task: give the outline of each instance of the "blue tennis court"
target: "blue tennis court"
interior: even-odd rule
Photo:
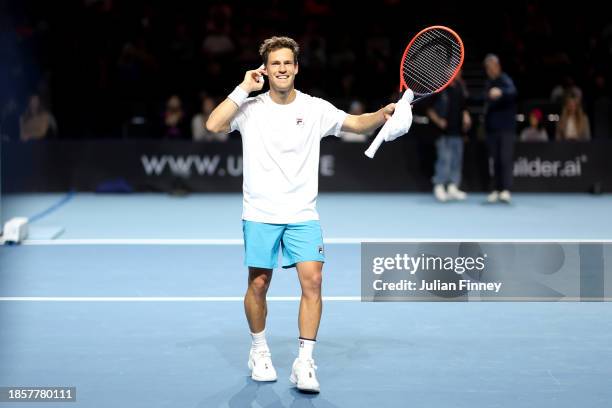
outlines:
[[[472,194],[466,203],[437,204],[428,194],[320,194],[319,205],[327,246],[323,288],[324,312],[315,355],[321,387],[320,395],[300,394],[287,380],[296,351],[299,286],[294,270],[276,270],[269,294],[268,338],[280,379],[270,384],[252,382],[246,365],[250,340],[241,302],[246,285],[240,224],[241,196],[234,193],[176,197],[152,194],[134,195],[16,195],[2,197],[4,216],[33,215],[54,207],[31,225],[31,238],[22,246],[0,246],[0,321],[0,385],[77,387],[77,402],[63,404],[70,407],[130,406],[137,407],[350,407],[362,406],[487,407],[577,406],[607,407],[612,396],[612,309],[609,303],[523,303],[495,302],[421,303],[360,303],[360,240],[374,239],[611,239],[612,222],[606,215],[612,204],[612,197],[563,194],[517,194],[512,206],[483,205],[484,195]]]

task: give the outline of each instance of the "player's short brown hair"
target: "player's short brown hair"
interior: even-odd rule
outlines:
[[[296,41],[291,38],[283,36],[279,37],[274,35],[273,37],[266,39],[261,45],[259,49],[259,53],[262,58],[263,63],[266,64],[270,53],[271,52],[279,49],[286,48],[290,49],[293,53],[294,57],[294,63],[297,64],[299,51],[299,46]]]

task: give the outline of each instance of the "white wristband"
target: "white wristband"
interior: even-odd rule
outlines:
[[[232,100],[239,107],[242,105],[247,98],[248,97],[248,93],[243,89],[239,86],[237,86],[228,96],[228,98]]]

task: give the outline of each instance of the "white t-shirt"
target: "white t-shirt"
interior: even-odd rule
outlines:
[[[292,103],[285,105],[278,104],[272,101],[268,92],[246,99],[231,123],[231,130],[239,130],[242,136],[243,152],[243,220],[259,222],[283,224],[320,219],[316,210],[316,199],[318,191],[319,155],[321,138],[327,135],[338,136],[347,114],[324,100],[296,91],[297,95]]]

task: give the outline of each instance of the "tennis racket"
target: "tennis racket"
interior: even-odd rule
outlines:
[[[457,33],[447,27],[441,26],[431,26],[420,31],[410,42],[404,51],[400,66],[400,92],[409,89],[413,91],[414,97],[412,104],[443,90],[452,82],[459,72],[464,60],[464,45]],[[376,152],[385,139],[386,130],[384,126],[366,151],[366,156],[373,158]]]

